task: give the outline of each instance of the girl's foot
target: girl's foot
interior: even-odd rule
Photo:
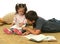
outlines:
[[[10,35],[8,34],[12,34],[12,31],[6,28],[4,28],[3,30],[6,34]]]
[[[16,29],[13,30],[15,34],[16,33],[18,35],[22,35],[22,32],[20,30]]]

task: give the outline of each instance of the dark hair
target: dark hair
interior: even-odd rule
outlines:
[[[27,10],[26,4],[19,4],[17,3],[15,7],[16,13],[18,13],[18,9],[20,8],[24,8],[25,14]]]
[[[25,16],[26,18],[27,19],[31,21],[35,20],[33,21],[35,21],[39,18],[38,17],[36,12],[31,10],[32,11],[28,11]]]

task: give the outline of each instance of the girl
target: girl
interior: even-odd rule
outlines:
[[[25,16],[27,9],[26,4],[16,4],[15,9],[16,10],[16,14],[13,21],[12,26],[10,29],[10,30],[6,28],[4,28],[4,32],[7,34],[10,34],[15,33],[19,35],[21,35],[23,31],[22,28],[25,27],[25,26],[27,22]]]

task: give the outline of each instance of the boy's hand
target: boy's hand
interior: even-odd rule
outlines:
[[[26,31],[28,32],[23,33],[22,36],[30,34],[30,32]]]

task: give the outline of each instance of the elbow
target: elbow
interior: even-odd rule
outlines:
[[[38,35],[42,33],[41,32],[38,32],[34,33],[34,35]]]
[[[35,33],[35,35],[37,35],[41,34],[41,30],[37,30]]]
[[[41,30],[35,30],[30,32],[32,33],[30,34],[39,35],[41,32]]]

